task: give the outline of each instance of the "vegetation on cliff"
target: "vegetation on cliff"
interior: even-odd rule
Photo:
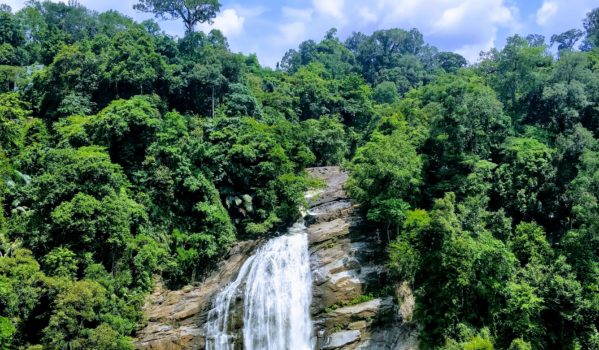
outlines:
[[[347,190],[362,204],[367,218],[378,225],[382,239],[388,240],[389,266],[397,279],[410,281],[417,292],[416,318],[423,326],[422,339],[424,348],[469,349],[599,349],[598,316],[599,247],[598,174],[598,121],[599,47],[594,34],[599,26],[596,9],[586,19],[587,35],[583,52],[575,50],[572,43],[560,46],[556,56],[550,53],[545,43],[536,36],[509,38],[505,48],[484,53],[479,64],[441,75],[409,91],[399,100],[379,110],[380,120],[348,166],[351,174]],[[564,40],[568,32],[551,39]]]
[[[232,53],[220,31],[195,32],[194,25],[211,20],[220,7],[217,1],[192,1],[186,19],[164,1],[141,1],[137,7],[161,17],[180,17],[189,29],[181,39],[165,34],[154,20],[138,23],[114,11],[97,13],[79,5],[34,0],[17,12],[0,5],[0,273],[0,349],[128,349],[143,319],[140,308],[157,274],[174,287],[199,280],[235,240],[266,235],[297,219],[308,181],[304,167],[346,163],[352,173],[347,189],[362,205],[367,219],[380,226],[381,244],[387,245],[394,278],[411,281],[417,291],[417,320],[423,324],[423,346],[455,348],[599,348],[598,302],[599,145],[595,136],[599,130],[599,9],[587,15],[583,53],[574,49],[569,31],[550,39],[561,50],[554,56],[540,36],[511,36],[505,48],[484,53],[479,63],[467,67],[464,57],[427,45],[418,30],[392,29],[353,35],[342,43],[332,28],[320,42],[307,41],[287,53],[276,70],[261,66],[255,56]]]

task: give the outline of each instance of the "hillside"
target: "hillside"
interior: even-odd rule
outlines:
[[[342,40],[333,27],[319,41],[307,40],[285,54],[275,69],[262,66],[254,54],[233,53],[221,31],[197,32],[198,25],[212,20],[221,9],[217,0],[186,1],[184,14],[176,1],[140,0],[135,8],[183,22],[188,30],[179,38],[166,34],[153,19],[139,23],[115,11],[99,13],[78,4],[34,0],[18,11],[0,5],[0,292],[0,350],[133,349],[148,328],[174,315],[148,317],[148,300],[162,292],[176,299],[205,282],[213,282],[209,295],[238,275],[238,270],[225,263],[235,246],[247,255],[303,218],[301,208],[310,205],[304,193],[324,186],[310,168],[340,165],[348,177],[336,178],[329,200],[343,202],[352,209],[320,207],[332,216],[307,227],[309,257],[343,251],[354,237],[376,255],[372,260],[344,251],[354,263],[326,273],[353,275],[361,288],[327,300],[314,299],[325,310],[310,310],[315,333],[363,342],[407,334],[424,349],[599,349],[599,38],[599,7],[586,15],[582,30],[557,33],[548,40],[539,35],[511,35],[503,48],[482,52],[479,61],[469,64],[463,56],[427,45],[420,30],[392,28],[354,34]],[[315,242],[310,231],[335,219],[361,223],[368,228]],[[345,319],[344,310],[375,300],[396,315],[374,323],[372,318]],[[415,299],[408,326],[397,315],[407,294]],[[378,286],[364,274],[373,269],[381,273]]]

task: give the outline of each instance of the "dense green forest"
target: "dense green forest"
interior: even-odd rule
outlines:
[[[266,236],[299,219],[304,191],[313,184],[303,171],[306,167],[343,164],[351,173],[348,189],[388,247],[390,272],[397,281],[409,280],[417,294],[416,318],[422,325],[422,348],[467,349],[599,349],[599,97],[599,8],[591,12],[583,22],[585,31],[573,30],[546,39],[539,35],[511,36],[503,49],[481,53],[480,62],[470,66],[462,56],[426,45],[419,30],[387,29],[368,34],[355,33],[342,42],[332,28],[320,42],[306,41],[286,54],[275,69],[260,66],[256,56],[232,53],[225,38],[217,29],[207,33],[194,31],[194,25],[211,19],[220,9],[217,1],[182,19],[188,31],[180,38],[167,36],[153,20],[138,23],[114,11],[97,13],[72,2],[68,4],[34,0],[17,12],[0,5],[0,279],[0,349],[132,349],[131,338],[144,321],[140,308],[158,275],[173,289],[201,279],[236,240]],[[181,17],[159,6],[162,1],[142,1],[135,7],[164,17]]]

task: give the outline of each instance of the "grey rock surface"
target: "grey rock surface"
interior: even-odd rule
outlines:
[[[310,198],[311,206],[307,220],[314,288],[312,310],[315,327],[316,349],[344,350],[357,349],[392,350],[407,350],[418,349],[417,326],[410,322],[414,304],[409,286],[405,284],[395,288],[401,302],[399,306],[393,296],[380,297],[362,302],[366,293],[380,290],[387,282],[387,271],[384,266],[386,254],[376,231],[366,225],[358,214],[356,205],[348,198],[342,188],[348,176],[337,167],[307,169],[310,175],[326,181],[327,185],[320,193]],[[409,320],[403,316],[409,314]]]

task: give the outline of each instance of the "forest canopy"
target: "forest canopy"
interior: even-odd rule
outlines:
[[[422,326],[422,347],[434,349],[599,349],[599,21],[599,7],[584,18],[583,29],[558,33],[547,39],[539,35],[511,36],[503,48],[481,53],[479,62],[470,64],[458,53],[444,52],[426,43],[418,29],[383,29],[369,34],[355,33],[342,42],[333,28],[319,41],[307,40],[285,54],[276,69],[261,66],[256,56],[233,53],[221,31],[195,32],[196,24],[211,21],[220,8],[218,1],[140,1],[135,8],[166,18],[184,21],[187,30],[183,37],[169,36],[152,19],[139,23],[115,11],[97,13],[78,4],[34,0],[18,11],[0,5],[0,349],[132,349],[132,338],[145,321],[140,308],[158,278],[174,289],[203,279],[235,241],[269,236],[299,219],[305,192],[313,182],[303,170],[311,166],[342,165],[351,173],[347,188],[389,253],[388,266],[393,280],[410,282],[416,292],[416,319]]]

